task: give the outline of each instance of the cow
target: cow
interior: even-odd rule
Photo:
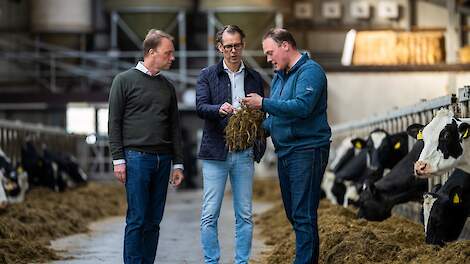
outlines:
[[[341,182],[335,180],[336,176],[334,175],[340,170],[355,156],[359,153],[361,149],[365,147],[366,141],[360,138],[354,138],[348,137],[344,139],[336,150],[336,154],[334,159],[330,163],[328,172],[326,170],[322,183],[322,188],[324,191],[327,198],[335,204],[343,204],[344,195],[346,191],[345,185]]]
[[[28,174],[22,169],[21,165],[13,166],[11,161],[7,155],[0,149],[0,208],[4,208],[9,204],[23,202],[25,195],[29,188],[28,179]]]
[[[425,194],[423,204],[423,213],[424,223],[425,239],[427,244],[443,245],[447,242],[456,240],[460,234],[470,213],[470,174],[460,169],[456,169],[443,186],[436,185],[431,192]]]
[[[390,217],[393,206],[410,201],[420,201],[424,193],[427,189],[427,180],[416,178],[414,175],[414,163],[418,158],[424,146],[424,142],[421,136],[421,131],[424,125],[414,124],[407,128],[407,133],[412,137],[418,139],[409,152],[400,162],[392,168],[392,170],[381,179],[374,183],[366,182],[360,195],[359,204],[358,217],[373,221],[382,221]]]
[[[409,142],[407,133],[404,132],[391,135],[382,129],[376,129],[369,134],[367,142],[366,148],[347,164],[341,171],[336,174],[338,181],[344,181],[346,187],[346,191],[343,206],[347,206],[351,200],[353,202],[357,205],[362,187],[365,182],[374,182],[381,178],[385,169],[390,169],[394,166],[407,154]]]
[[[454,168],[458,168],[470,174],[470,142],[468,138],[470,135],[470,128],[469,119],[461,119],[455,118],[453,113],[447,109],[441,109],[436,114],[429,124],[424,127],[422,134],[425,145],[421,153],[419,158],[414,167],[415,173],[418,177],[430,177],[436,175],[441,175],[448,172]]]
[[[58,173],[62,183],[66,185],[60,188],[67,188],[74,187],[78,185],[86,183],[87,179],[86,173],[82,170],[78,164],[77,160],[73,156],[66,153],[55,152],[50,150],[46,148],[43,152],[44,152],[44,158],[53,162],[57,164],[58,168]]]
[[[65,183],[60,175],[59,168],[58,164],[51,159],[41,156],[34,145],[32,141],[26,141],[21,150],[22,158],[22,162],[24,169],[28,172],[29,176],[29,184],[32,186],[42,186],[50,188],[57,192],[65,190]]]

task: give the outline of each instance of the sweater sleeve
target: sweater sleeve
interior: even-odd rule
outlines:
[[[109,99],[108,134],[109,137],[110,151],[114,161],[115,160],[124,159],[123,138],[122,124],[125,105],[126,101],[123,86],[123,84],[119,74],[114,79],[110,90]]]
[[[320,68],[313,67],[309,69],[306,69],[299,73],[298,79],[296,85],[296,91],[295,95],[292,99],[284,100],[278,100],[270,98],[263,98],[262,109],[266,112],[274,116],[292,118],[305,118],[309,116],[315,108],[322,94],[326,88],[326,77],[324,73]]]
[[[184,160],[184,156],[183,149],[181,132],[179,112],[177,103],[177,99],[175,89],[173,85],[169,82],[172,92],[172,96],[170,114],[171,130],[173,150],[173,164],[183,164]]]

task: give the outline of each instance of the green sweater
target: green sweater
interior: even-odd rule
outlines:
[[[174,86],[164,77],[160,74],[156,76],[151,76],[133,68],[117,75],[114,79],[111,88],[109,98],[109,116],[108,129],[110,148],[111,153],[114,160],[121,159],[125,159],[124,149],[128,149],[150,153],[161,154],[169,154],[173,155],[173,164],[183,164],[183,156],[181,135],[176,95]]]

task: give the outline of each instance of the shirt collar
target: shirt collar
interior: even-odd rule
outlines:
[[[225,71],[228,71],[234,73],[239,73],[243,71],[245,67],[243,61],[241,61],[241,64],[238,71],[237,72],[233,72],[229,69],[224,60],[222,60],[223,62],[223,67]]]
[[[138,70],[148,75],[152,76],[156,76],[160,74],[160,72],[159,72],[154,75],[151,74],[149,70],[145,67],[143,61],[139,61],[135,67]]]

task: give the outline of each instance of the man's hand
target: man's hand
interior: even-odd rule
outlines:
[[[171,176],[170,180],[170,184],[174,187],[179,187],[181,184],[184,178],[183,170],[179,169],[174,169]]]
[[[224,116],[225,115],[233,113],[234,109],[232,105],[230,103],[226,102],[219,108],[219,114]]]
[[[261,109],[262,105],[262,101],[263,97],[255,93],[250,93],[242,100],[245,105],[250,108],[255,109]]]
[[[117,165],[114,165],[114,175],[117,179],[119,181],[124,184],[126,180],[126,164],[121,164]]]

